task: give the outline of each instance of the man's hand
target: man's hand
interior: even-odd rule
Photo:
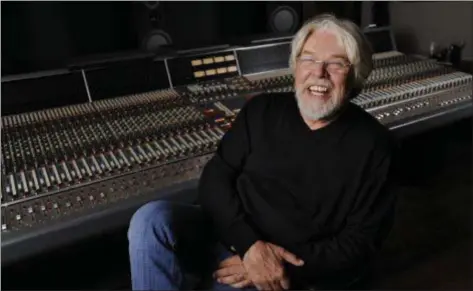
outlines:
[[[235,255],[222,261],[219,265],[218,270],[214,273],[214,277],[219,283],[224,284],[230,285],[234,288],[240,289],[251,286],[251,282],[248,278],[248,275],[239,256]]]
[[[293,254],[274,244],[258,241],[252,245],[243,257],[243,264],[248,274],[248,277],[258,290],[276,290],[289,289],[289,280],[286,276],[283,263],[286,261],[297,266],[301,266],[305,263]]]

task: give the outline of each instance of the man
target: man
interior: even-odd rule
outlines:
[[[203,280],[200,286],[205,289],[218,289],[249,288],[261,290],[347,288],[359,278],[387,235],[392,223],[395,196],[391,190],[395,147],[388,131],[366,112],[349,102],[361,89],[372,68],[371,51],[363,35],[353,23],[324,14],[307,23],[293,39],[290,66],[294,73],[296,94],[270,94],[253,97],[242,109],[232,127],[223,138],[215,155],[204,168],[199,184],[199,207],[168,202],[154,202],[144,206],[132,218],[129,234],[131,267],[133,289],[195,289],[187,275],[193,273]]]

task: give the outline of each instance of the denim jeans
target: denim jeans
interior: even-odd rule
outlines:
[[[174,290],[189,289],[237,290],[231,286],[218,283],[212,277],[212,273],[217,269],[218,263],[234,254],[226,249],[215,237],[209,223],[205,219],[199,206],[166,201],[155,201],[142,206],[132,217],[128,232],[130,262],[132,285],[132,290]],[[257,290],[248,288],[245,290]]]

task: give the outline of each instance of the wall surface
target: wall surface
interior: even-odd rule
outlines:
[[[459,43],[465,40],[465,45],[462,56],[464,60],[473,60],[473,2],[469,1],[459,2],[452,1],[438,2],[432,2],[390,2],[390,14],[391,24],[394,30],[399,50],[408,53],[417,53],[428,54],[431,41],[435,42],[442,47],[446,47],[452,43]]]

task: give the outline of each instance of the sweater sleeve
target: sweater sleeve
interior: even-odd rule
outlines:
[[[243,257],[246,252],[260,237],[251,224],[242,207],[236,188],[236,181],[243,168],[246,158],[250,152],[249,117],[250,108],[255,101],[252,99],[245,104],[232,125],[223,137],[214,156],[205,167],[200,178],[199,187],[199,202],[205,213],[209,216],[222,242],[229,246],[233,246],[238,254]]]
[[[289,274],[306,282],[314,282],[316,285],[318,281],[333,278],[339,279],[345,275],[351,276],[357,268],[363,268],[377,252],[390,231],[393,224],[396,199],[395,190],[397,172],[395,164],[395,151],[377,158],[365,175],[357,193],[357,197],[351,210],[347,217],[345,227],[337,235],[318,241],[314,241],[301,245],[291,247],[290,251],[301,257],[306,263],[301,267],[295,267],[289,264],[287,266]]]

